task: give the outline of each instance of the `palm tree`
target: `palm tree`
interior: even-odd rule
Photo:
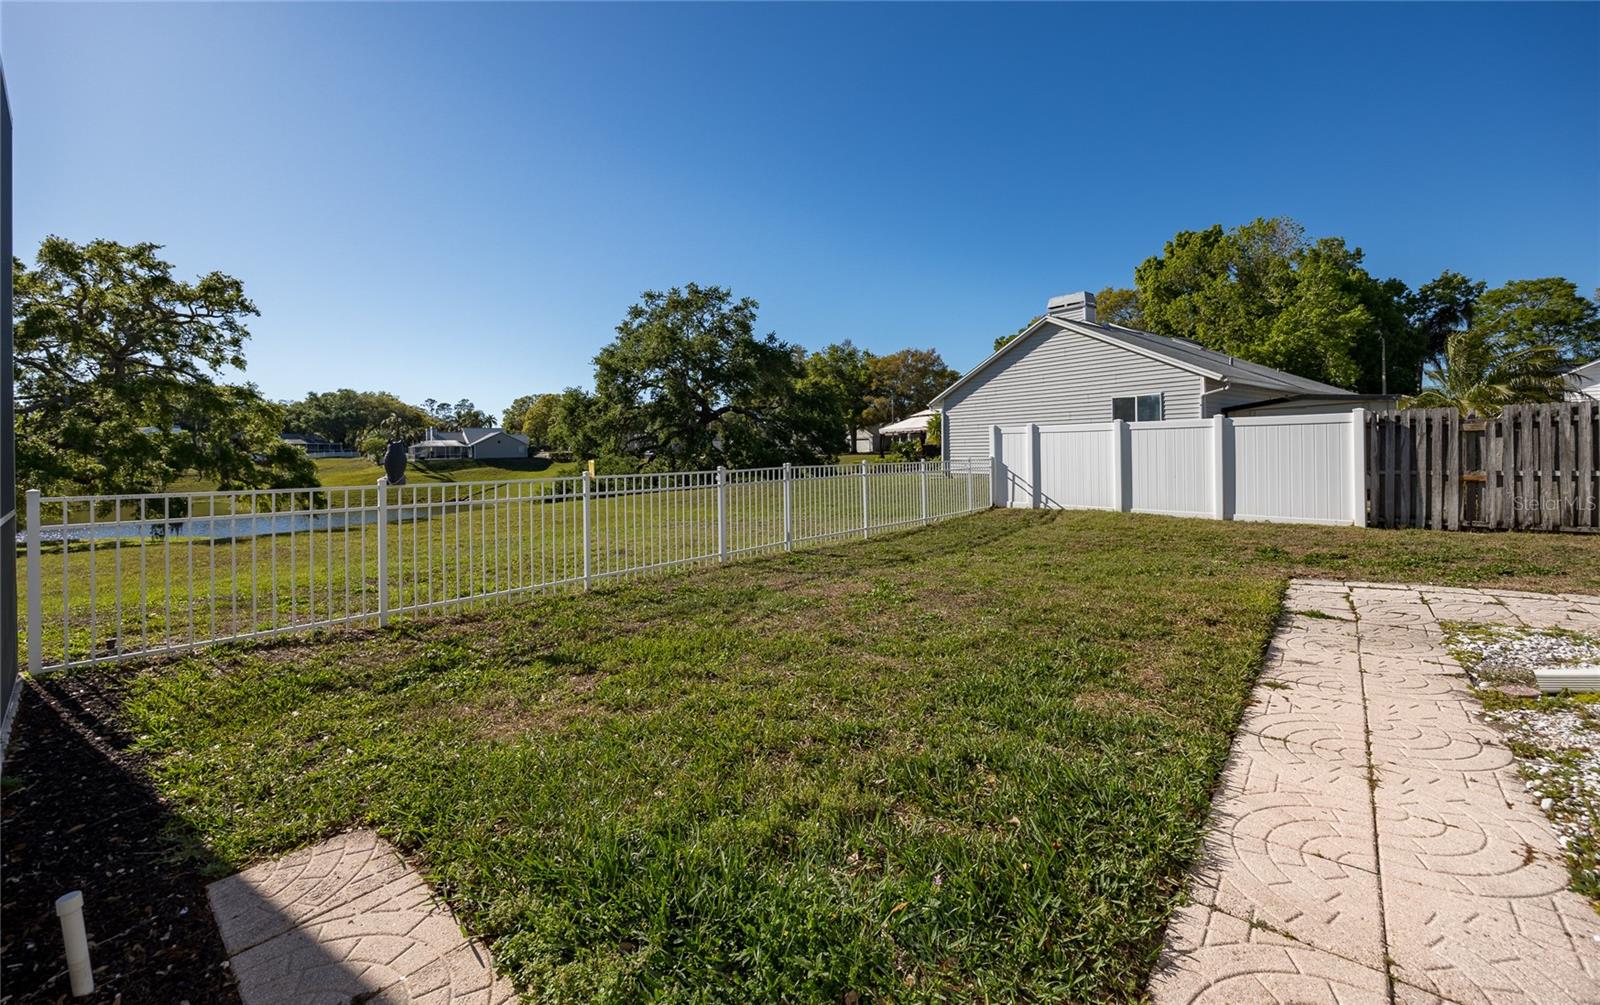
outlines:
[[[1564,389],[1561,356],[1555,348],[1541,345],[1509,350],[1484,333],[1466,329],[1449,335],[1442,358],[1427,366],[1427,387],[1417,395],[1401,399],[1401,408],[1456,408],[1462,415],[1495,416],[1508,404],[1561,401]]]

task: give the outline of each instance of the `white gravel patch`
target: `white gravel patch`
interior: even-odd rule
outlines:
[[[1511,683],[1534,683],[1533,672],[1535,668],[1554,667],[1600,669],[1600,640],[1567,633],[1525,629],[1490,627],[1486,635],[1458,634],[1451,638],[1451,646],[1478,684]]]
[[[1600,704],[1560,696],[1516,700],[1511,706],[1486,712],[1486,718],[1500,728],[1514,748],[1527,789],[1550,819],[1576,875],[1590,886],[1600,883],[1600,709]],[[1553,667],[1595,667],[1600,664],[1600,639],[1563,632],[1477,625],[1473,630],[1452,632],[1449,644],[1476,687],[1489,688],[1509,684],[1533,684],[1535,670]]]
[[[1487,713],[1487,718],[1505,731],[1509,739],[1541,750],[1530,757],[1525,750],[1519,759],[1528,789],[1551,819],[1563,848],[1594,834],[1596,815],[1600,810],[1600,728],[1591,716],[1563,709],[1519,708]]]

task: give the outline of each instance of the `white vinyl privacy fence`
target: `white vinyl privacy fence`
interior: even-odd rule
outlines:
[[[991,451],[995,469],[995,506],[1036,508],[1086,508],[1226,519],[1365,525],[1366,513],[1364,412],[1359,409],[1344,413],[1159,421],[992,427]]]
[[[991,505],[991,462],[952,466],[936,462],[810,466],[489,482],[52,498],[28,491],[24,529],[28,667],[35,672],[353,623],[383,624],[396,616],[457,607],[543,590],[585,588],[593,583],[926,524]]]

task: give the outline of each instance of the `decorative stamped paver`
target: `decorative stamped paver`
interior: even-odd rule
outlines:
[[[1568,887],[1568,872],[1552,825],[1526,790],[1505,741],[1485,722],[1462,669],[1445,649],[1440,620],[1587,631],[1600,630],[1600,598],[1361,583],[1295,581],[1286,600],[1287,618],[1269,646],[1265,666],[1215,797],[1205,849],[1190,880],[1190,904],[1174,913],[1150,992],[1155,1003],[1315,1003],[1413,1005],[1600,1003],[1600,913]]]
[[[498,1005],[517,999],[509,982],[496,976],[487,950],[465,938],[451,911],[434,896],[423,879],[390,845],[371,831],[354,831],[211,884],[207,891],[245,1005],[350,1005],[355,1002],[383,1005]]]

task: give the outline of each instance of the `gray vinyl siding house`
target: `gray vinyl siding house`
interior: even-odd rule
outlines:
[[[528,456],[529,444],[527,437],[496,428],[472,428],[464,430],[437,430],[430,428],[425,439],[412,445],[407,452],[411,460],[475,459],[480,460],[505,459],[523,459]]]
[[[945,457],[955,463],[989,458],[992,426],[1112,421],[1114,399],[1158,396],[1160,420],[1208,418],[1216,414],[1317,413],[1392,407],[1393,397],[1355,394],[1344,389],[1237,359],[1188,341],[1096,322],[1093,294],[1077,293],[1051,299],[1046,315],[935,398],[930,406],[941,413]]]

